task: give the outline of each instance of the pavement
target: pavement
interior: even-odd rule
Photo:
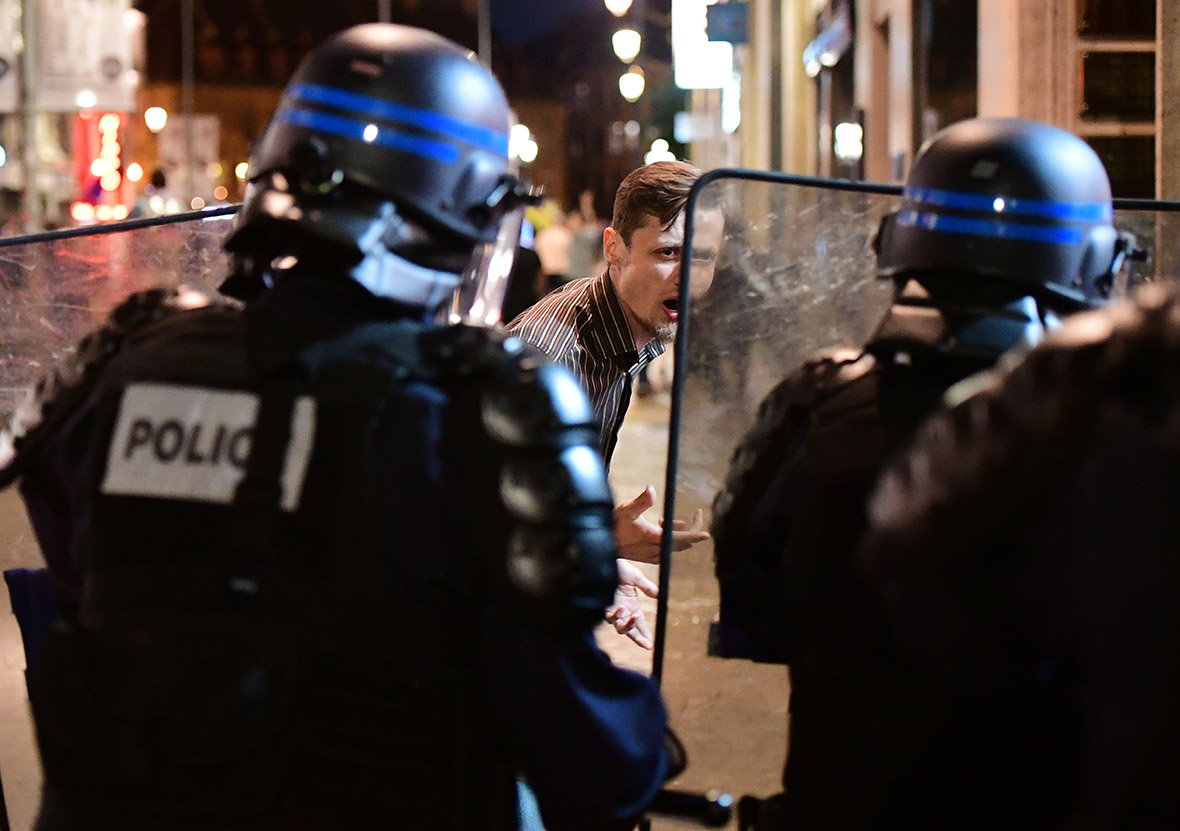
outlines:
[[[0,602],[0,776],[12,831],[28,831],[35,819],[39,790],[42,777],[34,740],[24,679],[25,661],[19,631],[8,602],[7,589],[4,585]],[[41,563],[40,555],[15,488],[0,492],[0,565],[5,570],[18,566],[38,567]]]
[[[691,791],[721,790],[737,798],[748,793],[764,797],[779,791],[786,745],[788,688],[785,668],[707,657],[708,626],[717,619],[718,601],[710,541],[684,551],[673,554],[670,566],[666,639],[661,685],[672,727],[686,748],[689,761],[686,771],[668,786]],[[616,501],[634,496],[648,483],[656,486],[659,499],[649,514],[654,519],[663,516],[668,436],[668,393],[659,392],[633,400],[613,457],[611,479]],[[647,672],[651,671],[651,654],[604,626],[597,633],[599,643],[617,664]],[[676,517],[687,520],[698,505],[707,511],[712,492],[695,498],[693,489],[678,486]],[[694,446],[680,447],[680,468],[692,472]],[[685,823],[653,818],[652,828],[661,831],[686,828]],[[658,580],[658,566],[640,565],[653,580]],[[655,600],[647,605],[648,619],[655,623]]]
[[[662,685],[674,728],[687,749],[690,767],[671,785],[688,790],[720,789],[736,796],[748,793],[767,795],[777,790],[785,746],[786,719],[786,674],[784,668],[708,658],[705,649],[709,623],[716,619],[717,601],[709,542],[676,554],[671,565],[666,648]],[[12,831],[28,831],[35,817],[41,774],[35,747],[23,677],[24,657],[16,624],[10,612],[5,589],[0,600],[0,775]],[[616,448],[611,478],[616,499],[631,498],[649,484],[655,485],[661,501],[649,512],[652,519],[662,517],[667,453],[668,395],[656,369],[657,392],[634,398]],[[40,556],[15,490],[0,492],[0,566],[39,566]],[[616,663],[648,674],[651,670],[651,654],[604,624],[597,633],[598,641]],[[684,824],[655,818],[652,829],[685,828]],[[658,566],[640,565],[651,578],[658,581]],[[655,600],[648,602],[647,617],[655,625]],[[677,516],[689,516],[694,506],[690,502]],[[688,448],[680,450],[682,460],[691,453]]]

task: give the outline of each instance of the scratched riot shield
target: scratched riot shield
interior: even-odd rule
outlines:
[[[697,228],[706,226],[709,212],[722,211],[725,231],[710,282],[706,250],[696,250],[682,301],[674,355],[675,370],[669,411],[669,461],[665,518],[690,519],[699,508],[708,524],[712,502],[723,482],[729,457],[752,423],[762,398],[809,354],[825,347],[864,342],[889,304],[892,287],[874,278],[872,242],[881,217],[895,207],[893,187],[845,188],[835,182],[744,171],[712,171],[698,185],[686,231],[693,249],[700,249]],[[669,708],[672,725],[686,746],[690,765],[675,784],[690,790],[722,789],[732,794],[768,795],[779,791],[786,741],[787,676],[784,666],[710,657],[710,629],[718,614],[718,596],[711,540],[681,552],[665,552],[660,574],[663,597],[658,610],[659,629],[653,665]]]
[[[227,262],[222,246],[233,207],[142,222],[136,221],[0,240],[0,361],[0,413],[7,417],[24,391],[83,336],[101,324],[110,310],[129,294],[145,289],[182,283],[214,292],[226,273]]]
[[[893,284],[876,278],[873,241],[882,217],[896,208],[901,189],[736,170],[708,172],[693,196],[685,243],[694,247],[707,212],[719,205],[725,216],[724,242],[709,286],[691,284],[705,272],[696,263],[681,294],[681,317],[675,345],[675,374],[670,396],[668,472],[664,510],[665,524],[703,509],[707,522],[735,449],[744,440],[767,393],[814,352],[836,347],[859,347],[874,333],[893,296]],[[779,792],[787,742],[788,677],[783,665],[717,657],[718,588],[711,540],[675,554],[665,534],[653,672],[660,680],[673,726],[687,748],[690,766],[675,784],[690,789],[721,788],[734,795],[766,796]],[[1178,239],[1180,214],[1160,202],[1125,202],[1116,212],[1115,225],[1132,233],[1151,257],[1131,261],[1116,291],[1149,279],[1174,279],[1180,267],[1180,244],[1158,250],[1157,242]]]

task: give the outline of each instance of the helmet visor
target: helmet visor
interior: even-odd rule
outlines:
[[[450,317],[451,322],[495,327],[501,320],[502,308],[512,274],[512,269],[520,239],[526,206],[521,205],[503,215],[493,241],[480,244],[474,250],[470,261],[462,273],[459,285],[454,295]]]

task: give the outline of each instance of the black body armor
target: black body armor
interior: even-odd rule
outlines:
[[[324,337],[285,330],[267,315],[264,301],[246,311],[224,303],[178,314],[148,314],[70,388],[71,409],[50,402],[45,421],[17,443],[18,461],[36,450],[36,435],[82,421],[90,432],[80,596],[51,632],[42,671],[28,680],[46,776],[42,827],[200,828],[514,828],[516,822],[514,772],[481,691],[480,636],[497,610],[531,624],[580,634],[599,621],[617,583],[609,487],[592,448],[595,434],[588,405],[573,379],[513,339],[472,327],[439,328],[408,320],[377,320]]]
[[[920,755],[933,727],[942,724],[942,700],[935,690],[897,658],[879,601],[857,573],[856,554],[866,523],[865,502],[882,464],[902,447],[951,386],[992,363],[997,354],[954,338],[960,330],[938,309],[899,303],[891,308],[876,335],[863,349],[837,350],[816,355],[774,388],[763,402],[754,426],[734,453],[725,485],[713,504],[716,571],[720,585],[720,623],[714,628],[712,648],[723,656],[786,663],[790,666],[790,744],[784,776],[785,793],[765,804],[758,829],[886,827],[901,817],[918,821],[931,806],[929,769]]]

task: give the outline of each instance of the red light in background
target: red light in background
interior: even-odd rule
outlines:
[[[78,222],[108,221],[126,216],[129,210],[128,200],[134,197],[132,193],[123,194],[122,148],[119,132],[126,119],[124,114],[109,112],[80,113],[74,124],[74,167],[79,197],[71,208],[71,216]]]

